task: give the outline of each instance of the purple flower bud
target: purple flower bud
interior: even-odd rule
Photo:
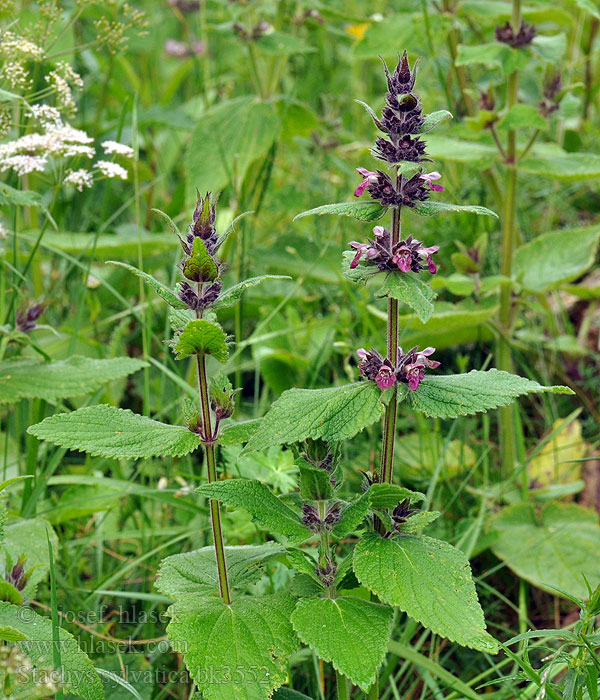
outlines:
[[[198,296],[190,284],[183,280],[180,284],[180,288],[178,294],[180,300],[187,304],[188,308],[193,310],[197,310],[200,304],[200,300]]]
[[[28,333],[35,329],[37,325],[37,321],[44,311],[47,305],[46,303],[36,302],[25,310],[17,313],[16,324],[17,329],[23,333]]]

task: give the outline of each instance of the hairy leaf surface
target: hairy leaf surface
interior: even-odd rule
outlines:
[[[194,319],[187,324],[177,339],[175,345],[176,356],[179,360],[194,354],[207,355],[211,355],[221,363],[225,363],[228,358],[228,349],[226,341],[226,335],[220,325],[211,322],[204,319]]]
[[[405,303],[413,309],[422,322],[428,321],[432,314],[434,309],[432,302],[437,295],[426,282],[423,281],[413,274],[408,273],[392,272],[387,277],[381,289],[377,292],[377,296],[381,297],[386,296],[391,297]]]
[[[355,547],[353,564],[357,579],[384,602],[397,606],[411,617],[436,633],[462,645],[493,653],[499,649],[496,641],[487,633],[483,613],[479,603],[468,560],[464,553],[445,542],[428,537],[403,536],[392,539],[385,539],[374,533],[367,533]]]
[[[29,428],[28,432],[41,440],[45,440],[69,449],[86,452],[93,456],[136,459],[163,456],[183,456],[195,450],[200,444],[200,437],[184,427],[165,424],[126,410],[107,405],[99,405],[79,409],[70,413],[56,414]]]

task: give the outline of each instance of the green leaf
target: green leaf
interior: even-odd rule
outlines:
[[[394,508],[400,503],[407,500],[412,504],[424,501],[427,497],[422,493],[413,491],[404,487],[393,484],[374,483],[369,489],[370,503],[373,508]]]
[[[422,202],[418,202],[413,209],[419,214],[425,216],[431,216],[442,213],[453,212],[459,212],[474,213],[480,215],[492,216],[498,218],[497,214],[486,207],[475,205],[462,205],[454,204],[432,200],[427,200]]]
[[[210,546],[200,549],[170,556],[162,560],[154,586],[163,594],[177,600],[190,596],[199,596],[219,591],[219,580],[214,547]],[[257,581],[263,573],[261,564],[284,553],[286,548],[272,541],[261,545],[248,545],[225,548],[229,584],[232,588],[244,586]]]
[[[492,544],[493,552],[519,576],[533,584],[553,594],[558,594],[552,587],[557,587],[584,600],[589,597],[585,577],[592,589],[600,584],[600,527],[597,514],[573,503],[550,503],[538,511],[526,502],[504,508],[489,523],[490,530],[497,535]]]
[[[571,394],[575,392],[564,386],[543,386],[536,382],[507,372],[492,369],[487,371],[473,370],[464,374],[426,377],[415,392],[409,392],[409,399],[413,407],[431,417],[454,418],[460,415],[470,415],[509,404],[516,398],[523,394],[545,392]]]
[[[29,572],[29,578],[21,593],[28,600],[35,597],[38,584],[47,578],[49,570],[48,537],[54,551],[57,552],[59,545],[57,535],[48,521],[41,518],[20,519],[12,522],[6,526],[6,532],[3,546],[0,550],[0,571],[5,571],[14,565],[21,556],[25,554],[24,565],[25,572]]]
[[[143,281],[154,289],[158,295],[172,307],[178,309],[183,309],[188,307],[175,293],[153,277],[152,275],[142,271],[135,267],[126,263],[115,261],[106,261],[110,264],[118,266],[126,269],[142,279]]]
[[[449,111],[445,110],[440,110],[424,115],[424,122],[419,131],[419,133],[425,133],[430,131],[436,127],[440,124],[448,119],[452,119],[453,115]]]
[[[377,293],[378,297],[388,296],[403,302],[410,306],[416,313],[419,319],[423,322],[427,322],[433,313],[434,307],[432,301],[437,295],[428,284],[424,282],[415,275],[410,273],[392,272],[387,275],[383,285]]]
[[[98,405],[79,409],[70,413],[56,414],[47,418],[40,423],[30,426],[27,432],[41,440],[45,440],[66,448],[86,452],[93,456],[109,457],[119,459],[137,459],[161,456],[183,456],[195,450],[200,444],[200,438],[186,428],[162,423],[126,410],[107,405]]]
[[[351,250],[345,250],[342,254],[342,272],[346,278],[353,282],[366,285],[367,281],[380,272],[376,265],[370,263],[363,259],[360,259],[356,267],[352,269],[350,266],[355,256],[355,251]]]
[[[600,8],[594,0],[575,0],[576,4],[581,8],[592,14],[593,17],[600,20]]]
[[[295,462],[300,472],[300,493],[302,498],[310,500],[327,500],[333,497],[333,487],[330,473],[325,469],[314,466],[303,459],[299,459]]]
[[[340,216],[349,216],[361,221],[370,222],[380,219],[386,213],[387,208],[374,201],[368,201],[356,200],[358,201],[331,204],[327,204],[301,213],[295,216],[293,220],[295,221],[306,216],[330,214],[334,214]]]
[[[464,45],[459,45],[455,65],[460,66],[479,64],[484,65],[489,68],[500,68],[505,75],[509,75],[513,72],[527,65],[528,59],[527,53],[512,48],[502,43],[495,42],[486,44],[477,44],[472,46]]]
[[[21,399],[39,398],[54,403],[60,400],[92,393],[110,381],[129,375],[149,365],[142,360],[130,358],[97,359],[73,356],[67,360],[43,364],[36,360],[27,358],[17,358],[0,362],[0,403],[12,403]]]
[[[0,600],[8,602],[18,606],[23,605],[23,597],[17,588],[7,581],[0,580]],[[1,635],[1,628],[0,630],[0,638],[9,641],[16,641],[27,637],[18,633],[16,638],[10,639]]]
[[[411,534],[415,533],[431,524],[440,517],[441,513],[437,511],[421,511],[421,512],[414,514],[407,519],[406,522],[400,525],[401,531],[404,534]]]
[[[274,279],[284,279],[288,280],[293,278],[286,275],[262,275],[245,280],[222,292],[217,300],[212,307],[214,309],[224,308],[234,306],[242,296],[245,290],[256,286],[267,280]]]
[[[254,522],[262,528],[269,531],[282,534],[294,541],[301,541],[311,536],[311,531],[303,525],[299,515],[276,496],[271,491],[265,484],[257,480],[243,479],[230,479],[202,485],[195,490],[208,498],[218,500],[226,505],[236,508],[242,508],[251,514]]]
[[[509,130],[514,130],[522,128],[533,128],[542,130],[546,130],[548,127],[546,120],[541,116],[539,112],[534,106],[526,104],[518,104],[511,107],[508,111],[502,118],[498,124],[498,129]]]
[[[199,237],[195,237],[193,243],[192,253],[185,261],[183,271],[185,277],[190,280],[196,282],[210,282],[215,280],[219,273],[216,262],[208,252],[204,241]]]
[[[341,538],[354,531],[360,526],[369,512],[370,502],[370,492],[365,492],[353,501],[344,506],[341,512],[339,520],[333,529],[333,533],[336,537]]]
[[[341,441],[352,437],[365,427],[379,420],[383,412],[382,393],[374,382],[360,382],[339,387],[312,390],[295,388],[285,391],[262,419],[259,429],[252,437],[246,446],[245,451],[263,449],[269,446],[279,444],[289,444],[310,438],[314,440],[321,438],[328,442]]]
[[[190,140],[186,157],[190,195],[194,195],[196,187],[200,192],[221,190],[234,178],[241,183],[251,164],[258,159],[265,156],[278,136],[280,129],[280,122],[273,105],[249,96],[244,96],[222,102],[208,109],[200,118]]]
[[[538,35],[533,38],[532,45],[533,50],[543,59],[547,62],[555,64],[561,61],[567,49],[567,38],[565,32],[550,36],[546,35]]]
[[[558,287],[562,284],[576,279],[594,264],[597,252],[600,235],[600,225],[590,227],[560,230],[544,234],[530,241],[516,250],[513,259],[513,276],[525,289],[536,292],[545,292]]]
[[[497,149],[493,146],[481,143],[438,136],[434,136],[428,135],[426,138],[428,155],[433,158],[444,161],[453,161],[467,163],[489,164],[490,160],[495,160],[498,156]]]
[[[35,206],[42,206],[42,199],[39,193],[32,191],[16,189],[0,181],[0,205]]]
[[[54,631],[51,619],[40,616],[30,609],[15,606],[7,602],[0,602],[0,629],[10,628],[17,631],[18,635],[26,640],[16,642],[17,646],[30,658],[35,666],[39,668],[47,667],[54,668]],[[61,670],[68,693],[79,696],[87,700],[103,700],[105,696],[102,684],[92,663],[85,653],[81,650],[75,638],[65,630],[59,627],[58,635],[61,663]]]
[[[172,619],[167,628],[167,634],[175,650],[183,654],[185,663],[205,700],[270,700],[274,690],[286,681],[289,657],[298,646],[290,619],[296,600],[287,592],[259,598],[239,597],[226,606],[220,598],[195,599],[189,598],[175,604],[168,609]]]
[[[468,647],[493,653],[498,649],[497,642],[485,631],[486,627],[482,610],[479,604],[468,561],[464,553],[445,542],[426,537],[403,536],[392,539],[385,539],[374,533],[367,533],[355,547],[353,564],[356,575],[359,581],[386,603],[395,605],[435,633]]]
[[[220,444],[227,446],[241,443],[248,442],[251,438],[258,430],[262,419],[252,419],[245,421],[231,423],[222,428],[219,439]]]
[[[204,319],[196,319],[189,322],[176,339],[175,345],[176,359],[182,359],[191,355],[210,355],[222,363],[227,362],[229,354],[226,340],[227,336],[219,324],[210,322]]]
[[[600,177],[600,155],[592,153],[559,153],[550,157],[529,157],[519,163],[519,169],[529,174],[553,178],[559,180],[574,181],[591,179]]]
[[[392,608],[353,597],[340,597],[334,600],[330,598],[307,598],[299,600],[291,617],[292,625],[302,641],[313,649],[322,660],[333,663],[334,668],[349,678],[356,685],[366,692],[375,681],[378,669],[385,658],[393,620],[393,612]]]

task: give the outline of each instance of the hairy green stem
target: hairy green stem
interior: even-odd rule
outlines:
[[[208,480],[211,484],[217,480],[215,445],[212,439],[212,428],[205,357],[204,355],[197,355],[198,381],[202,412],[204,444],[207,461]],[[217,500],[211,499],[210,504],[211,521],[219,581],[220,593],[224,603],[228,606],[231,601],[226,562],[220,514],[220,505]]]
[[[380,481],[384,483],[392,483],[396,419],[397,419],[397,382],[393,386],[392,396],[385,410],[381,463]],[[398,312],[399,307],[398,300],[392,298],[388,299],[388,322],[387,355],[394,368],[397,362],[398,346],[398,327],[399,323]],[[401,207],[393,210],[392,227],[392,247],[400,240],[401,230]],[[402,178],[398,178],[399,183]]]
[[[502,251],[501,272],[503,276],[510,279],[512,275],[512,260],[515,243],[516,196],[517,176],[516,130],[510,129],[507,135],[506,162],[506,177],[502,229]],[[497,350],[497,369],[511,372],[513,368],[511,344],[513,310],[512,305],[512,290],[510,282],[501,286],[500,293],[499,326],[500,333]],[[516,453],[513,405],[500,408],[499,419],[502,469],[505,477],[513,473],[515,467]],[[514,71],[509,77],[507,88],[507,106],[509,110],[518,103],[518,71]],[[515,32],[521,26],[521,13],[520,0],[513,0],[512,11],[512,21]]]
[[[337,696],[338,700],[348,700],[349,695],[348,694],[347,681],[345,676],[339,672],[336,672]]]

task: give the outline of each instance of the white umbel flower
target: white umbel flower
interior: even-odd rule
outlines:
[[[64,184],[71,184],[75,185],[78,191],[82,192],[84,188],[91,188],[93,183],[93,177],[92,173],[85,169],[80,169],[73,171],[69,171],[63,181]]]
[[[127,180],[127,171],[123,167],[118,164],[113,162],[100,160],[95,163],[95,165],[104,176],[108,178],[119,178],[123,180]]]
[[[101,144],[104,151],[107,156],[112,154],[124,156],[129,158],[133,157],[134,153],[133,148],[115,141],[106,141]]]
[[[47,157],[36,155],[14,155],[0,159],[0,173],[12,168],[18,176],[25,175],[35,171],[43,172],[47,162]]]

